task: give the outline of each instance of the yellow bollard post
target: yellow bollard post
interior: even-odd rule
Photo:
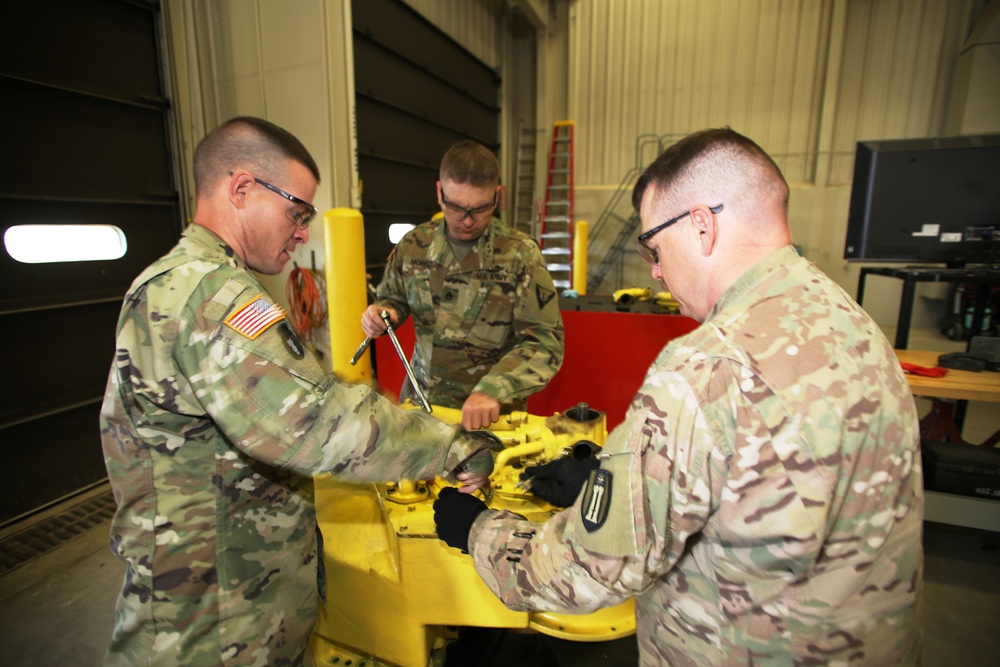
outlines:
[[[367,306],[367,294],[363,218],[359,211],[349,208],[335,208],[326,212],[324,217],[326,276],[330,337],[331,365],[333,372],[345,382],[370,384],[372,379],[371,355],[367,351],[352,367],[350,360],[365,338],[361,325],[361,317]]]
[[[573,289],[581,296],[586,295],[587,285],[587,258],[589,223],[583,220],[575,221],[574,231],[573,248],[573,274],[572,281]]]

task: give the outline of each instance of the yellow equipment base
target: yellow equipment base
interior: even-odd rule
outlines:
[[[457,626],[530,629],[566,640],[601,641],[632,635],[635,630],[633,601],[584,615],[515,612],[507,609],[488,589],[474,569],[471,558],[437,539],[434,525],[432,503],[445,484],[440,478],[430,483],[405,481],[387,484],[351,485],[324,476],[316,478],[317,519],[323,535],[327,601],[318,616],[311,645],[318,665],[425,667],[442,664],[446,643],[456,637]],[[519,413],[504,416],[491,430],[504,447],[495,457],[492,492],[487,501],[490,509],[509,509],[539,523],[549,519],[556,509],[517,487],[521,469],[566,455],[581,442],[600,447],[606,436],[604,415],[581,407],[583,419],[566,417],[574,411],[545,418]],[[457,422],[456,411],[435,407],[433,414],[446,421]]]

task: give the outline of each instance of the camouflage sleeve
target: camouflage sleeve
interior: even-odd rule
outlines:
[[[376,297],[374,303],[378,305],[391,307],[400,315],[396,326],[403,325],[410,313],[404,277],[402,270],[402,251],[398,250],[405,240],[401,240],[390,254],[381,281],[376,290]]]
[[[674,412],[668,432],[664,413],[647,409],[636,409],[609,437],[601,457],[601,467],[594,471],[574,505],[543,524],[530,523],[509,512],[487,512],[479,517],[470,532],[469,545],[477,570],[490,589],[511,609],[586,612],[617,604],[646,590],[679,560],[689,537],[703,530],[713,506],[713,493],[720,489],[724,458],[718,454],[699,409]]]
[[[230,280],[223,288],[206,292],[204,301],[191,315],[197,324],[179,340],[175,355],[179,366],[217,428],[239,449],[256,460],[308,476],[328,471],[348,481],[358,482],[400,479],[425,479],[451,472],[484,445],[479,441],[459,436],[456,428],[419,411],[402,410],[366,386],[346,384],[324,372],[297,339],[283,317],[252,338],[225,323],[212,304],[244,304],[253,300],[256,287]]]
[[[472,391],[486,394],[504,403],[516,398],[522,398],[541,391],[560,368],[564,355],[564,331],[557,292],[538,248],[533,243],[526,243],[524,259],[517,280],[512,328],[515,343],[492,367],[489,373],[482,377]]]

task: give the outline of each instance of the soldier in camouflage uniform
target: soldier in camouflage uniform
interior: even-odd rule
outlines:
[[[524,398],[545,388],[563,361],[564,335],[557,294],[536,242],[528,236],[509,228],[492,215],[499,196],[499,168],[494,154],[476,142],[462,141],[449,148],[442,160],[436,194],[445,217],[422,224],[403,237],[390,256],[374,303],[361,318],[365,335],[378,336],[386,330],[378,312],[387,311],[395,326],[412,315],[417,340],[410,364],[430,403],[462,410],[465,429],[485,428],[498,419],[500,412],[524,408]],[[400,396],[404,398],[414,395],[408,381]]]
[[[670,289],[685,314],[702,322],[700,328],[670,343],[654,361],[622,424],[609,436],[596,469],[576,476],[579,493],[571,507],[538,526],[508,511],[490,511],[475,497],[443,492],[435,507],[439,534],[449,545],[469,550],[484,581],[509,608],[586,612],[635,597],[639,651],[642,665],[914,665],[921,659],[922,487],[917,416],[911,394],[892,349],[874,322],[845,292],[791,247],[787,223],[788,187],[777,166],[755,143],[727,128],[696,133],[669,148],[647,170],[634,189],[633,203],[641,217],[640,253],[653,264],[652,275]]]
[[[111,547],[127,567],[107,659],[108,664],[181,665],[312,665],[308,644],[318,599],[317,565],[322,556],[317,541],[311,476],[327,471],[348,481],[428,478],[454,470],[482,447],[472,438],[420,412],[400,410],[364,386],[349,386],[326,374],[297,337],[281,308],[272,302],[251,270],[278,274],[297,244],[306,242],[319,173],[315,162],[296,138],[269,122],[237,117],[212,132],[196,150],[197,214],[176,247],[137,277],[125,298],[117,329],[117,349],[101,414],[103,449],[118,508],[111,530]],[[487,452],[473,457],[480,469],[459,474],[480,486],[493,464]]]

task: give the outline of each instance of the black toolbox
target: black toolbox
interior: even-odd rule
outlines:
[[[1000,500],[1000,448],[984,447],[969,444],[946,442],[923,442],[922,447],[924,474],[924,488],[928,490],[961,495]]]

